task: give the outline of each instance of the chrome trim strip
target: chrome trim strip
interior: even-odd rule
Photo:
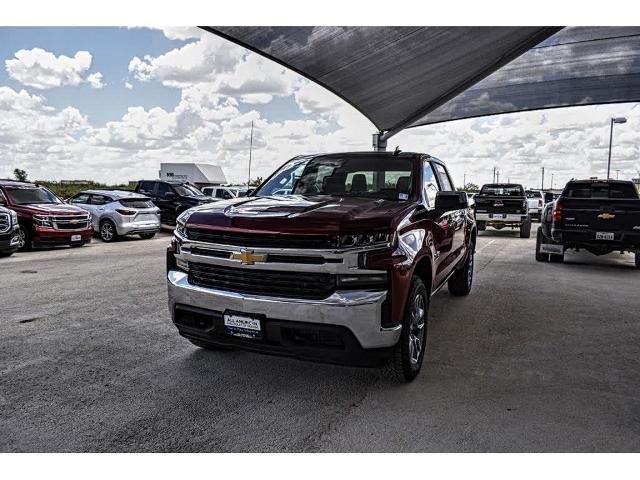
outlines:
[[[217,290],[189,284],[187,273],[177,270],[171,270],[167,274],[169,307],[172,313],[176,304],[183,304],[218,311],[232,310],[249,314],[262,314],[273,319],[342,326],[351,330],[363,348],[380,348],[394,346],[400,337],[401,326],[390,328],[382,328],[380,324],[382,315],[382,304],[387,296],[387,292],[355,291],[336,292],[325,300],[315,300],[269,297]]]

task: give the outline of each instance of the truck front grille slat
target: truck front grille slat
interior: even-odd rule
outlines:
[[[271,248],[323,249],[330,249],[336,247],[336,240],[329,236],[316,235],[264,234],[254,234],[228,233],[197,228],[187,228],[187,238],[191,240],[228,245],[234,245],[246,247]]]
[[[10,230],[11,226],[10,218],[9,214],[4,213],[0,213],[0,233],[5,233]]]
[[[195,285],[242,293],[283,297],[290,298],[323,299],[331,295],[335,289],[335,275],[323,273],[285,272],[224,267],[213,265],[189,262],[189,282]]]
[[[89,227],[89,215],[77,215],[75,216],[55,216],[51,217],[55,230],[76,230],[85,229]]]

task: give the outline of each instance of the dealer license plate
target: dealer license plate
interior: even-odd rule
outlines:
[[[71,238],[71,242],[75,242],[83,240],[82,239],[81,235],[72,235]]]
[[[226,333],[235,336],[247,338],[254,338],[258,339],[262,337],[261,332],[261,324],[259,319],[235,314],[224,314],[224,324]]]
[[[596,232],[596,240],[614,240],[614,233],[612,232]]]

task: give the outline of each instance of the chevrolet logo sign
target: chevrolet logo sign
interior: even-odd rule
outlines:
[[[233,252],[231,255],[231,259],[236,260],[240,260],[242,264],[247,265],[252,265],[258,262],[263,262],[267,259],[265,254],[254,254],[252,250],[248,250],[244,249],[239,252]]]
[[[607,213],[603,213],[599,215],[598,214],[598,218],[605,220],[607,220],[615,218],[615,215],[613,214]]]

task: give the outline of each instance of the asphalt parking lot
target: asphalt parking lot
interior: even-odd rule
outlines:
[[[339,367],[235,351],[215,352],[200,350],[179,336],[169,319],[164,273],[164,249],[170,236],[164,234],[150,241],[131,240],[105,244],[97,240],[84,248],[21,253],[0,262],[0,451],[530,451],[638,451],[640,447],[640,274],[634,267],[632,255],[613,254],[600,258],[584,253],[567,253],[565,264],[542,264],[534,261],[535,238],[519,239],[517,232],[488,230],[479,235],[474,291],[468,298],[454,298],[444,289],[433,298],[427,356],[420,377],[410,385],[395,384],[382,370]]]

